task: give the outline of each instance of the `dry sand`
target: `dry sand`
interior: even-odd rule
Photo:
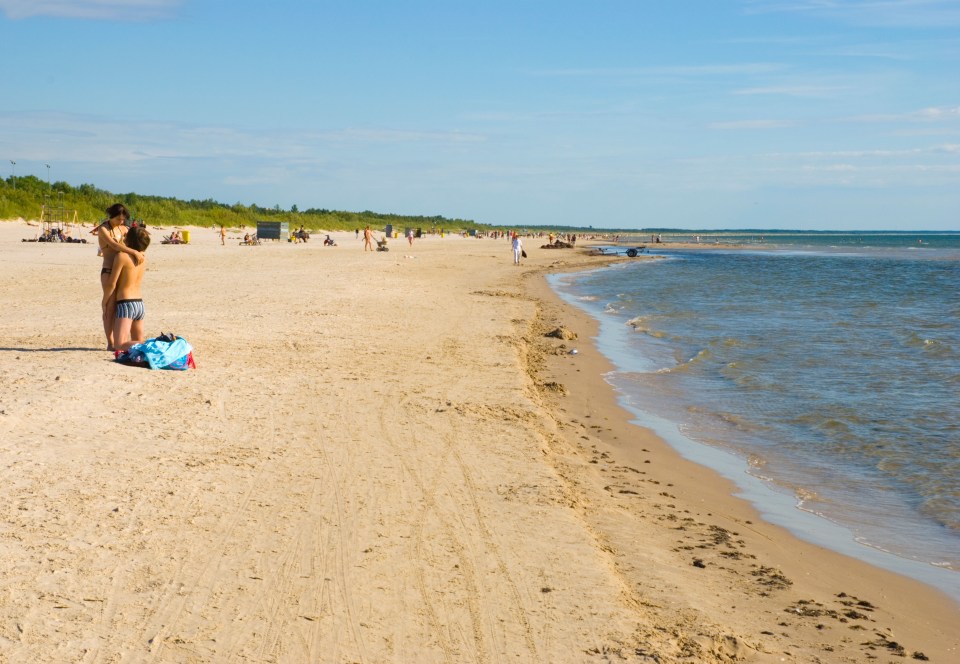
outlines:
[[[103,349],[96,246],[21,243],[37,229],[13,222],[0,224],[0,487],[0,662],[819,662],[958,661],[958,606],[928,587],[799,541],[760,519],[716,474],[682,459],[654,435],[631,424],[600,375],[607,366],[588,341],[595,323],[560,303],[543,283],[544,270],[597,265],[611,259],[526,247],[531,260],[515,268],[507,242],[454,237],[392,242],[389,253],[365,253],[353,234],[335,233],[339,246],[275,244],[240,248],[236,231],[222,247],[215,231],[193,228],[190,246],[152,245],[144,292],[149,335],[173,330],[194,344],[198,371],[162,372],[121,366]],[[544,333],[560,325],[579,333],[578,356]]]

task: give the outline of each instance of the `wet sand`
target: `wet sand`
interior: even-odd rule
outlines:
[[[958,659],[958,606],[929,587],[808,544],[765,522],[716,474],[684,460],[657,437],[632,424],[601,375],[609,368],[590,343],[596,323],[560,302],[543,280],[544,271],[601,265],[612,259],[524,243],[531,260],[515,268],[506,240],[428,237],[413,243],[392,239],[389,253],[364,252],[352,233],[334,233],[339,245],[275,243],[241,248],[237,229],[223,247],[212,230],[191,229],[191,245],[152,245],[144,285],[148,334],[175,331],[195,345],[196,372],[155,372],[117,365],[103,348],[96,246],[20,243],[36,229],[10,221],[0,225],[0,456],[3,492],[0,544],[0,661],[315,662],[731,662],[849,662]],[[578,334],[577,341],[544,336],[559,326]]]

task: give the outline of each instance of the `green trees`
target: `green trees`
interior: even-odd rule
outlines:
[[[359,213],[312,208],[301,212],[295,204],[288,213],[276,205],[269,209],[255,204],[245,205],[238,202],[229,206],[211,199],[185,201],[174,198],[131,193],[119,194],[100,189],[91,184],[71,185],[65,182],[48,183],[32,175],[16,176],[16,189],[11,176],[0,182],[0,219],[39,219],[42,205],[47,203],[77,211],[80,220],[87,223],[100,222],[108,205],[119,202],[127,206],[134,218],[143,220],[150,226],[185,226],[216,227],[222,225],[229,227],[255,226],[257,221],[284,221],[313,230],[352,230],[366,226],[379,227],[389,224],[399,227],[409,226],[427,229],[438,226],[451,230],[487,227],[468,220],[448,219],[437,216],[410,216],[378,213],[367,210]]]

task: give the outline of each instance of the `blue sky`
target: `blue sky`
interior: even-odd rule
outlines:
[[[0,175],[31,174],[73,184],[90,183],[108,190],[259,205],[441,215],[506,225],[555,224],[619,227],[960,230],[960,0],[447,0],[346,0],[339,2],[219,0],[1,0]]]

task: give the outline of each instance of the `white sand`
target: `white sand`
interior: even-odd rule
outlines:
[[[762,522],[714,474],[682,461],[660,441],[629,424],[600,377],[603,361],[585,341],[592,323],[552,299],[537,271],[556,263],[602,260],[533,249],[527,266],[513,267],[508,242],[454,237],[391,241],[389,253],[365,253],[352,233],[336,233],[337,247],[280,243],[240,248],[236,230],[222,247],[216,231],[192,228],[190,246],[151,245],[144,285],[148,335],[172,330],[194,344],[198,371],[154,372],[115,364],[105,350],[99,316],[99,263],[95,246],[20,243],[36,229],[12,222],[0,224],[0,485],[3,493],[0,541],[0,662],[729,662],[895,661],[893,640],[938,662],[957,661],[957,607],[928,588],[799,542]],[[581,352],[575,366],[542,331],[558,321],[579,330]],[[562,382],[565,397],[543,385]]]

